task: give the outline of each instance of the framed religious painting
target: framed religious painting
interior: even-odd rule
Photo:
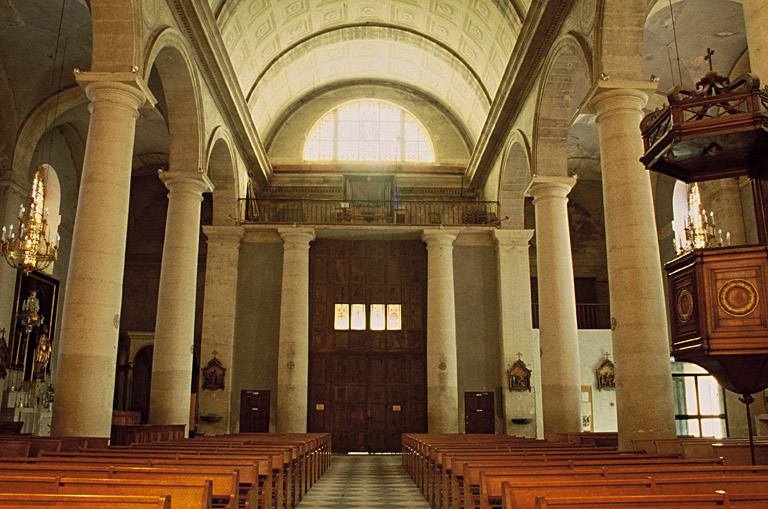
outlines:
[[[11,333],[9,337],[9,346],[11,358],[11,368],[23,371],[23,381],[45,380],[50,371],[50,360],[55,331],[59,291],[59,280],[40,272],[31,272],[27,275],[22,271],[18,271],[16,282],[13,312],[11,323]]]

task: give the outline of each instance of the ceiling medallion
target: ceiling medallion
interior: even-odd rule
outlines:
[[[755,310],[758,304],[759,296],[755,287],[747,281],[739,279],[733,279],[726,282],[721,288],[718,294],[718,303],[721,309],[732,316],[740,317],[747,316]]]
[[[694,305],[693,304],[693,297],[688,288],[683,288],[678,293],[676,301],[676,312],[679,319],[682,323],[686,323],[690,321],[693,314]]]

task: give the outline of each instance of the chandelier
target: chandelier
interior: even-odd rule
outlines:
[[[48,238],[47,225],[48,210],[45,204],[45,198],[47,169],[43,166],[38,166],[35,173],[30,194],[27,199],[27,203],[20,205],[19,211],[18,226],[15,232],[12,224],[8,230],[3,226],[0,241],[0,252],[12,268],[23,270],[26,275],[34,270],[41,271],[50,266],[57,258],[59,238],[54,242]]]
[[[688,209],[684,227],[684,238],[676,235],[673,239],[676,254],[681,255],[696,249],[715,247],[726,247],[731,245],[730,232],[726,232],[724,238],[722,229],[716,228],[713,210],[708,213],[702,207],[701,195],[698,183],[693,183],[690,189],[687,201]]]

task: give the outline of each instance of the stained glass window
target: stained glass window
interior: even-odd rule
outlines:
[[[387,307],[387,330],[401,330],[402,325],[401,320],[401,304],[388,304]]]
[[[351,304],[351,330],[366,330],[366,321],[365,304]]]
[[[371,304],[370,311],[370,330],[385,330],[385,304]]]
[[[368,324],[369,330],[375,331],[392,330],[402,330],[402,325],[401,304],[371,304],[369,309],[370,315],[366,316],[366,304],[334,304],[334,330],[366,330],[366,319],[368,318]]]
[[[432,143],[425,129],[412,114],[397,106],[383,101],[364,100],[347,103],[334,109],[320,119],[310,132],[304,147],[304,159],[310,161],[366,161],[435,162],[435,157]]]
[[[335,304],[334,319],[334,330],[349,330],[349,304]]]

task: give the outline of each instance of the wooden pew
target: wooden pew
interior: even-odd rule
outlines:
[[[553,480],[521,480],[505,481],[499,487],[498,498],[489,499],[484,495],[479,506],[483,509],[502,509],[503,486],[507,486],[513,499],[512,507],[519,509],[535,509],[538,497],[555,498],[591,496],[592,497],[631,496],[642,497],[650,495],[714,494],[718,490],[733,494],[768,493],[768,477],[755,475],[747,476],[703,477],[686,477],[664,478],[658,477],[615,479],[582,479],[576,476],[567,479]]]
[[[284,507],[294,507],[304,493],[298,493],[298,483],[294,464],[291,459],[291,452],[279,447],[267,448],[269,447],[254,448],[249,450],[229,448],[202,448],[196,449],[159,447],[155,448],[143,447],[132,447],[121,449],[110,449],[103,451],[82,451],[77,454],[66,454],[44,453],[42,457],[57,458],[83,458],[113,461],[121,461],[125,458],[135,460],[146,460],[150,462],[147,466],[168,463],[184,463],[188,464],[202,460],[217,462],[219,464],[231,464],[236,461],[269,460],[272,466],[271,480],[260,476],[259,481],[266,483],[261,489],[266,493],[272,484],[272,498],[284,503]]]
[[[56,494],[75,495],[150,496],[157,497],[169,495],[176,507],[194,509],[211,509],[212,505],[211,488],[211,481],[194,482],[184,481],[109,479],[47,477],[5,476],[0,478],[0,492],[7,493],[32,494]]]
[[[59,479],[58,494],[87,495],[114,495],[171,496],[172,506],[193,509],[212,509],[212,481],[195,482],[185,481],[119,479],[61,478]]]
[[[679,495],[648,495],[640,497],[636,496],[598,496],[576,497],[538,497],[536,504],[537,509],[635,509],[658,508],[693,508],[702,509],[712,507],[724,508],[757,509],[765,509],[768,498],[768,494],[739,494],[718,493],[706,495],[697,494]],[[508,505],[505,507],[514,507],[514,505]]]
[[[16,494],[0,493],[0,506],[6,509],[30,509],[30,507],[53,507],[71,509],[171,509],[171,497],[167,495],[155,497],[129,496],[73,495],[47,494]]]
[[[330,434],[247,434],[168,441],[124,447],[108,447],[96,450],[81,447],[76,451],[41,451],[39,458],[17,457],[0,461],[0,476],[16,467],[27,476],[35,477],[34,469],[47,474],[73,474],[64,478],[85,480],[93,478],[119,483],[162,479],[169,482],[205,479],[216,484],[215,492],[212,485],[212,501],[234,504],[239,497],[240,506],[289,508],[295,506],[330,463]]]
[[[463,500],[466,507],[479,506],[481,494],[482,474],[490,475],[507,476],[526,471],[531,474],[556,470],[568,470],[574,473],[586,468],[627,469],[644,469],[651,470],[655,467],[662,468],[675,468],[684,469],[690,467],[713,466],[722,465],[716,460],[691,460],[660,458],[642,458],[585,459],[565,461],[549,461],[537,462],[523,461],[517,462],[477,463],[470,461],[465,462],[461,468],[462,476],[457,476],[456,481],[451,485],[452,500]]]
[[[222,469],[239,471],[239,499],[250,500],[255,496],[259,502],[254,507],[285,507],[282,487],[282,470],[276,466],[277,477],[273,477],[272,458],[267,456],[250,458],[246,460],[219,457],[155,458],[120,456],[107,456],[91,457],[80,455],[73,457],[48,457],[5,459],[0,464],[5,468],[27,468],[32,469],[36,467],[66,471],[70,469],[100,467],[113,469],[117,471],[126,468],[188,469],[205,474],[214,474]]]
[[[99,478],[106,479],[130,479],[188,481],[204,482],[209,479],[212,483],[212,498],[215,506],[229,507],[246,506],[253,508],[259,507],[255,489],[240,494],[239,471],[226,466],[218,467],[206,467],[204,471],[193,467],[133,467],[105,465],[73,464],[34,464],[0,463],[0,477],[16,476],[37,477]]]
[[[50,451],[77,451],[84,448],[106,448],[108,444],[108,439],[103,437],[52,436],[16,435],[0,435],[0,448],[3,444],[20,443],[30,443],[30,448],[27,454],[29,456],[37,456],[41,450]]]

